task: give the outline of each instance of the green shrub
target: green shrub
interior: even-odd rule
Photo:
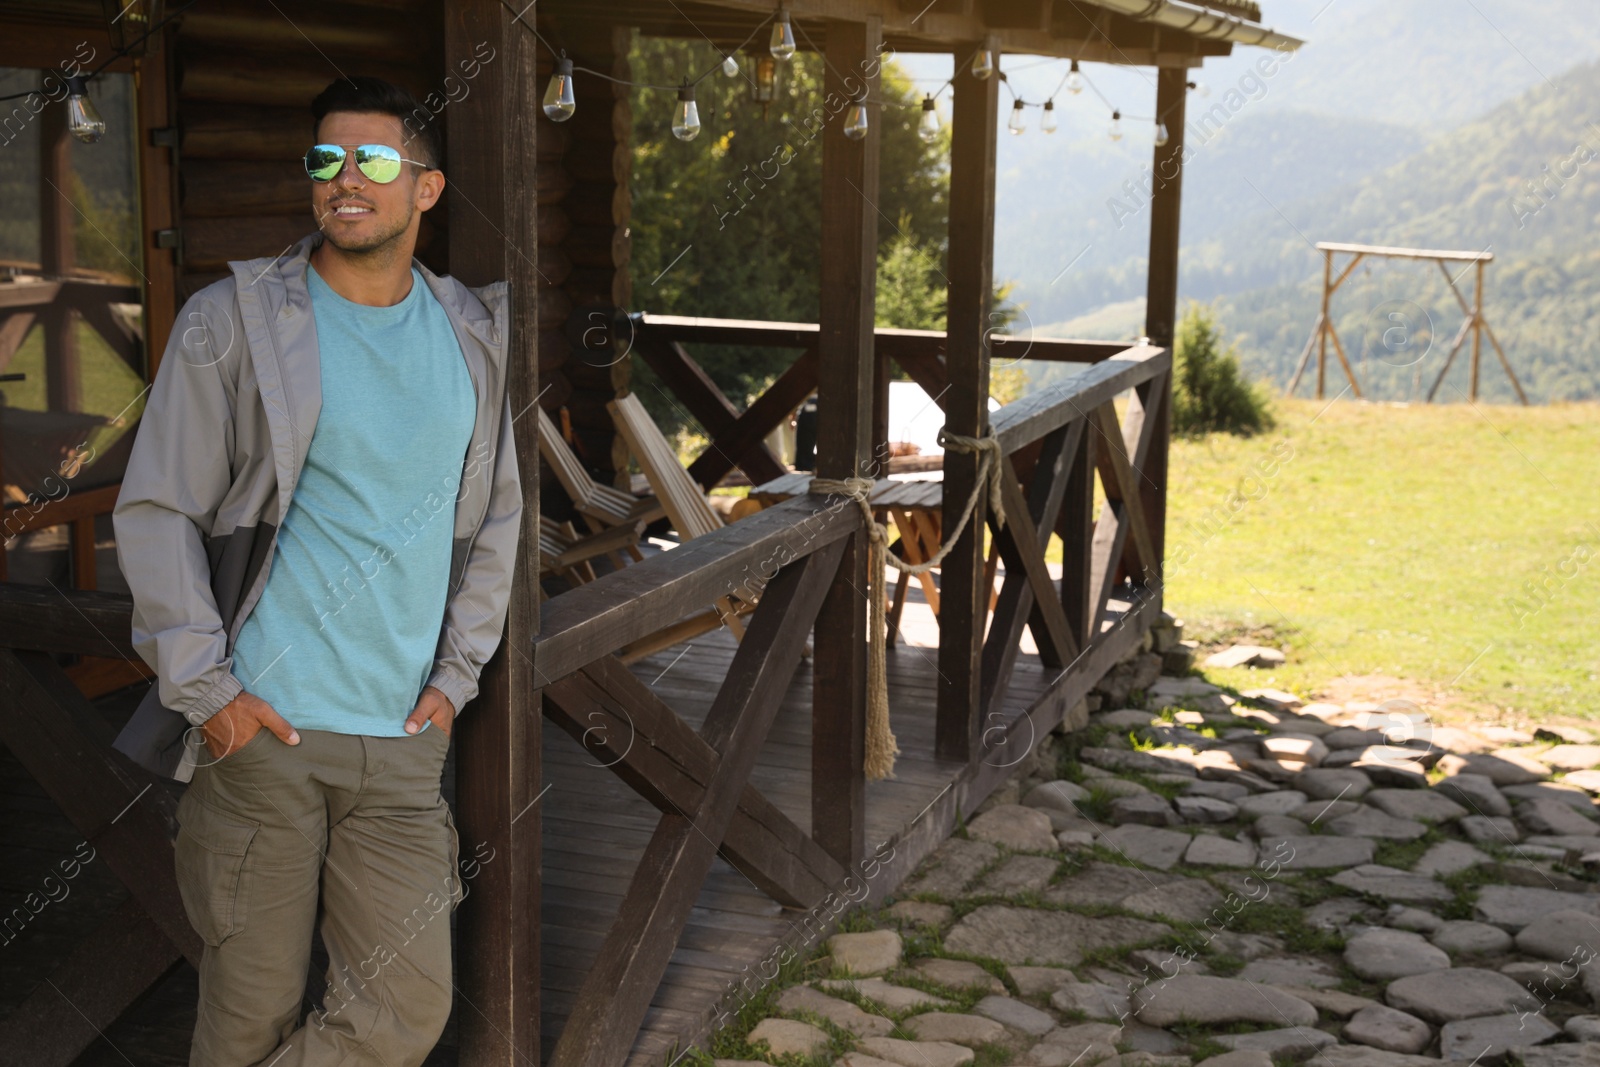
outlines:
[[[1173,399],[1173,432],[1182,435],[1195,436],[1213,432],[1247,435],[1270,429],[1274,423],[1265,389],[1242,378],[1234,346],[1223,347],[1222,337],[1208,308],[1191,302],[1185,311],[1177,329]]]

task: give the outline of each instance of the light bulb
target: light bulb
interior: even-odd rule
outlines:
[[[1154,145],[1157,147],[1164,147],[1169,141],[1169,132],[1165,124],[1158,122],[1155,127],[1154,132]]]
[[[1200,98],[1207,98],[1210,94],[1210,89],[1206,84],[1198,82],[1190,82],[1186,85]]]
[[[1016,99],[1013,104],[1011,115],[1007,124],[1007,128],[1012,135],[1020,135],[1025,131],[1024,118],[1024,102],[1020,99]]]
[[[933,143],[939,138],[941,131],[941,125],[934,99],[931,95],[926,95],[921,105],[922,114],[918,124],[918,134],[925,143]]]
[[[1042,131],[1047,134],[1052,134],[1058,130],[1053,98],[1044,104],[1041,125]]]
[[[739,71],[739,65],[733,54],[729,54],[725,58],[722,64],[722,70],[725,75],[729,77],[734,77],[738,75]]]
[[[542,105],[545,114],[552,122],[564,122],[575,113],[576,105],[573,87],[572,71],[573,65],[570,60],[563,57],[558,59],[556,72],[552,75],[544,95]]]
[[[991,51],[981,47],[974,55],[971,63],[970,72],[975,79],[984,80],[990,77],[994,71],[993,55]]]
[[[100,140],[106,129],[106,124],[88,95],[84,77],[67,78],[69,88],[68,109],[68,130],[81,142],[94,143]]]
[[[1065,88],[1074,95],[1081,93],[1084,87],[1084,79],[1079,69],[1079,64],[1077,60],[1072,60],[1070,70],[1065,80]]]
[[[1113,141],[1117,141],[1121,139],[1123,133],[1121,121],[1120,111],[1114,111],[1108,130],[1109,137]]]
[[[855,98],[847,111],[842,131],[846,137],[855,140],[861,140],[866,136],[869,124],[864,98]]]
[[[683,141],[693,140],[702,129],[695,100],[693,86],[685,84],[678,91],[678,102],[675,108],[672,130],[674,136]]]
[[[789,13],[785,10],[780,12],[771,32],[770,45],[770,54],[777,59],[787,62],[796,52],[796,44]]]

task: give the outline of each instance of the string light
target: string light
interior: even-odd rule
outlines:
[[[937,141],[941,132],[941,125],[933,95],[925,95],[921,105],[922,114],[918,124],[918,134],[925,143],[931,144]]]
[[[1008,131],[1014,135],[1020,135],[1025,131],[1025,127],[1023,110],[1025,105],[1021,98],[1014,100],[1011,115],[1007,124]]]
[[[106,123],[87,94],[86,79],[82,77],[68,77],[67,82],[69,88],[68,107],[68,129],[75,138],[84,143],[94,143],[100,140],[106,131]]]
[[[693,86],[686,81],[678,90],[677,104],[671,129],[675,137],[684,142],[692,140],[699,134],[701,127]]]
[[[1169,132],[1165,123],[1159,122],[1155,124],[1153,142],[1156,147],[1163,147],[1169,143]]]
[[[1079,68],[1079,63],[1078,59],[1073,59],[1064,83],[1065,88],[1074,95],[1080,94],[1084,87],[1084,79]]]
[[[868,131],[869,123],[866,104],[864,94],[853,98],[851,105],[846,114],[842,131],[847,138],[854,140],[864,139]]]
[[[1043,113],[1041,124],[1042,131],[1047,134],[1053,134],[1058,130],[1053,97],[1043,105]]]
[[[552,122],[563,122],[572,117],[576,109],[576,104],[573,86],[573,62],[562,53],[557,62],[556,69],[547,86],[542,103],[543,112]]]
[[[779,12],[771,34],[769,51],[773,57],[781,61],[789,61],[796,51],[796,44],[789,12],[784,9]]]
[[[970,70],[972,77],[978,80],[987,80],[994,72],[994,65],[993,54],[989,49],[981,48],[975,52],[971,63]]]
[[[724,74],[729,77],[736,77],[739,73],[739,65],[733,54],[730,54],[725,57],[721,68]]]
[[[1121,115],[1120,111],[1113,111],[1112,117],[1108,129],[1108,135],[1112,141],[1119,141],[1123,134],[1121,122]]]

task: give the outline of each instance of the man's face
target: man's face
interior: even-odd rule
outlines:
[[[318,129],[317,143],[342,145],[348,152],[341,172],[329,182],[311,182],[314,215],[328,242],[345,253],[370,253],[408,240],[414,245],[421,212],[432,208],[444,186],[443,174],[434,170],[424,171],[409,163],[403,164],[399,177],[386,185],[370,180],[356,165],[354,147],[363,144],[382,144],[396,148],[404,159],[418,159],[423,147],[417,142],[408,145],[401,119],[383,113],[333,112],[324,117]]]

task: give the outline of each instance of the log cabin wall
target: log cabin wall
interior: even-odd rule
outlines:
[[[541,280],[539,359],[542,404],[560,427],[570,425],[576,451],[596,479],[627,488],[627,452],[604,405],[627,388],[629,379],[628,336],[609,328],[614,316],[632,310],[629,241],[632,112],[628,88],[580,73],[577,77],[578,106],[572,118],[557,125],[540,116],[539,257]],[[623,79],[629,78],[630,29],[602,21],[540,20],[540,32],[578,64]],[[554,70],[554,57],[541,48],[538,77],[542,86]],[[549,500],[551,514],[565,514],[565,500]]]
[[[178,301],[225,275],[227,261],[279,254],[314,228],[301,158],[313,137],[309,103],[334,77],[368,74],[390,79],[423,100],[445,101],[440,0],[273,0],[209,0],[184,15],[174,43],[173,74],[179,132],[179,224],[182,235]],[[445,202],[424,216],[418,255],[432,270],[446,268]]]

